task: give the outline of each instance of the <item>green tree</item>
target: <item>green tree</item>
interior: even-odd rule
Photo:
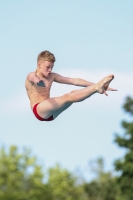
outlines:
[[[79,183],[79,178],[65,169],[62,169],[59,164],[50,168],[44,173],[41,166],[37,164],[37,160],[36,157],[32,156],[30,149],[24,149],[20,154],[16,146],[12,146],[6,152],[5,148],[0,148],[0,200],[57,200],[86,200],[85,193],[81,183]],[[44,176],[45,173],[45,178]]]
[[[115,168],[119,173],[120,174],[117,180],[120,187],[125,200],[132,200],[133,198],[133,123],[132,119],[133,115],[133,100],[131,97],[127,97],[125,102],[123,106],[124,111],[129,114],[130,117],[131,115],[131,121],[129,122],[125,121],[122,121],[122,126],[124,130],[124,134],[122,136],[117,134],[116,133],[115,140],[115,141],[118,145],[120,147],[124,148],[126,152],[124,157],[115,161]]]
[[[96,176],[93,180],[88,183],[85,183],[84,186],[85,191],[88,197],[88,200],[122,200],[119,197],[119,190],[118,186],[116,182],[116,178],[113,176],[111,172],[105,172],[104,169],[104,162],[103,158],[98,158],[98,159],[92,162],[91,163],[91,168],[92,172],[94,172]]]
[[[78,177],[75,176],[67,170],[66,169],[62,169],[60,165],[58,163],[56,166],[49,169],[48,172],[48,183],[50,187],[52,193],[53,199],[54,200],[87,200],[86,196],[85,195],[84,190],[81,184],[78,183]]]
[[[20,200],[18,199],[25,200],[50,200],[51,198],[50,192],[48,186],[43,183],[43,179],[44,177],[41,166],[38,165],[35,157],[31,156],[31,153],[29,149],[24,149],[22,153],[19,153],[17,147],[15,146],[11,146],[9,150],[10,151],[7,151],[3,148],[1,148],[0,153],[0,200]]]

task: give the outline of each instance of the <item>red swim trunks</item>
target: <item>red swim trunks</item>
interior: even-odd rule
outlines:
[[[50,121],[54,120],[53,116],[51,116],[47,119],[45,119],[39,116],[37,112],[37,107],[39,103],[35,104],[33,108],[33,112],[37,119],[41,121]]]

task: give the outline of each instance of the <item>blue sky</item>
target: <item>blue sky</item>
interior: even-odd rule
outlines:
[[[119,149],[113,142],[115,132],[122,132],[120,124],[121,120],[126,117],[122,109],[122,105],[127,95],[132,95],[133,80],[132,82],[133,72],[133,14],[132,10],[133,6],[133,1],[115,0],[93,0],[77,0],[69,1],[53,0],[47,1],[39,0],[19,1],[15,0],[9,1],[0,2],[0,30],[1,34],[0,41],[0,50],[1,56],[0,63],[1,73],[0,86],[2,95],[0,101],[0,118],[1,122],[0,131],[0,144],[7,146],[14,144],[21,148],[24,146],[31,148],[36,156],[41,160],[44,166],[48,167],[54,165],[57,161],[70,170],[79,168],[90,176],[87,166],[89,160],[102,156],[105,160],[106,168],[111,170],[113,161],[117,158],[123,155],[123,150]],[[81,103],[76,103],[58,117],[55,121],[48,123],[37,121],[30,110],[29,101],[26,95],[24,85],[27,74],[36,69],[36,61],[37,55],[43,50],[48,50],[55,54],[56,62],[53,71],[65,76],[78,77],[94,82],[98,81],[105,76],[114,72],[115,78],[111,84],[111,87],[117,88],[119,92],[110,92],[108,97],[97,94]],[[60,85],[54,83],[51,92],[51,96],[58,96],[77,88],[74,86]]]

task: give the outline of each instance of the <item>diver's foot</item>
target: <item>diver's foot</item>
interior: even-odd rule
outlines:
[[[106,90],[108,89],[110,82],[114,79],[114,75],[112,74],[110,75],[109,75],[105,77],[100,81],[96,84],[96,91],[101,94],[103,94],[103,93],[107,95]]]

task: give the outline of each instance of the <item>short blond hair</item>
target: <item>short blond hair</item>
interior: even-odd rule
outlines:
[[[50,52],[46,50],[44,51],[43,51],[40,53],[39,54],[37,58],[37,62],[41,60],[49,61],[50,62],[54,63],[55,62],[55,58],[54,54],[53,54]]]

